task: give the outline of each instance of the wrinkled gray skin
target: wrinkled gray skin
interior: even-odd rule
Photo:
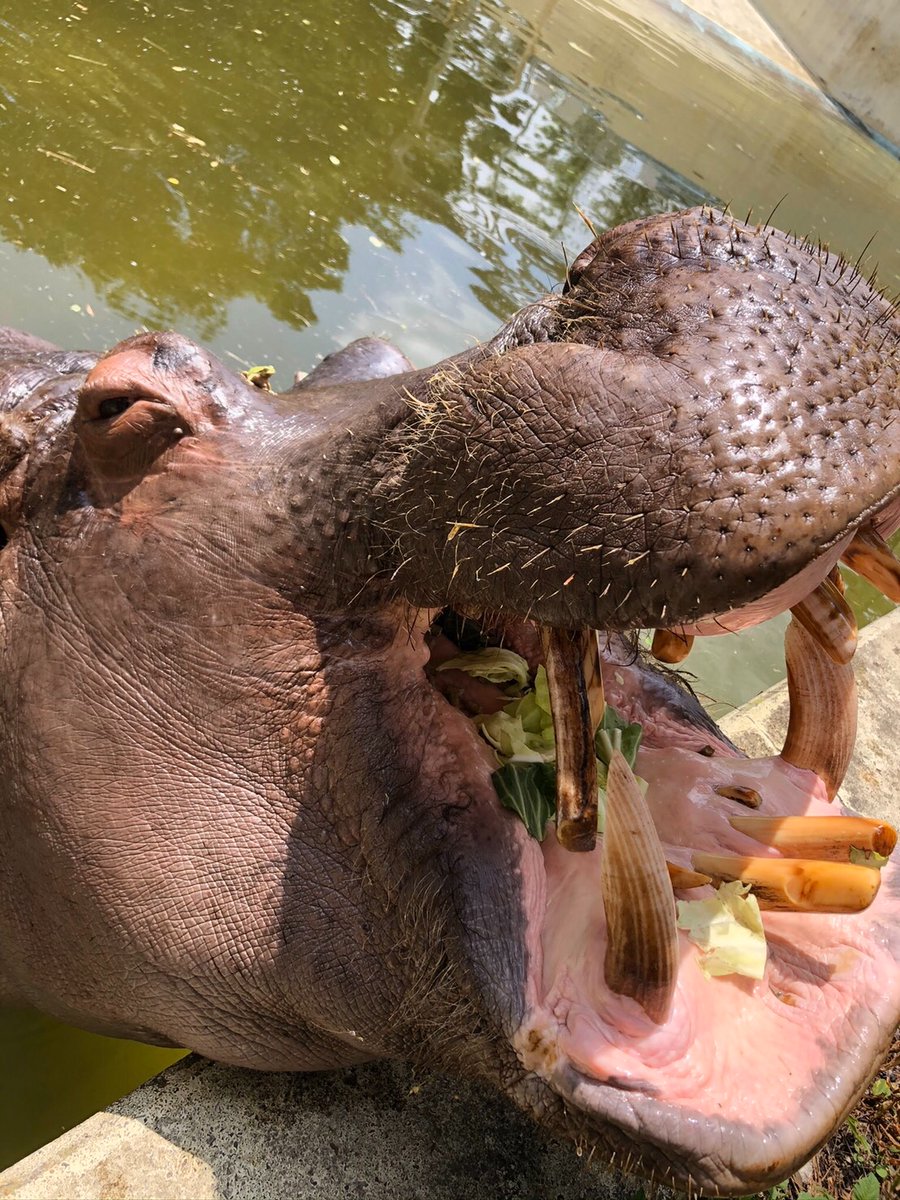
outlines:
[[[524,833],[457,749],[467,724],[428,683],[408,629],[443,604],[563,625],[624,630],[707,617],[768,594],[888,502],[898,490],[897,327],[885,303],[849,270],[774,231],[753,232],[716,213],[696,212],[635,222],[596,241],[576,261],[564,290],[520,311],[489,344],[417,372],[397,352],[368,341],[330,358],[288,393],[272,397],[235,376],[200,348],[174,333],[139,334],[97,361],[7,330],[0,344],[0,519],[8,540],[0,556],[0,976],[10,997],[96,1031],[185,1047],[236,1065],[283,1070],[328,1068],[394,1054],[494,1082],[545,1124],[608,1148],[634,1147],[604,1119],[568,1113],[548,1086],[522,1069],[509,1041],[523,1017],[525,907],[518,868]],[[718,1183],[704,1144],[668,1152],[646,1147],[644,1168]],[[681,700],[684,719],[702,722],[694,704]]]

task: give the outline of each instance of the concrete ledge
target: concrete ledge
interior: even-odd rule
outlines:
[[[0,1177],[0,1197],[14,1196],[24,1200],[43,1200],[50,1197],[64,1197],[68,1200],[92,1200],[133,1197],[164,1197],[168,1200],[204,1200],[218,1196],[212,1168],[200,1157],[180,1148],[134,1118],[103,1111],[95,1115],[44,1148],[54,1152],[46,1155],[44,1150],[33,1154]]]
[[[366,1197],[372,1200],[535,1200],[620,1200],[638,1193],[639,1183],[581,1160],[571,1147],[550,1143],[497,1094],[436,1075],[416,1076],[402,1064],[382,1063],[321,1075],[256,1074],[220,1066],[192,1056],[0,1175],[0,1197],[12,1200],[302,1200]],[[895,715],[900,709],[900,609],[863,631],[855,661],[860,693],[860,736],[844,793],[858,810],[900,822],[900,763],[895,740]],[[787,719],[786,685],[770,689],[721,723],[733,738],[754,756],[778,753]]]

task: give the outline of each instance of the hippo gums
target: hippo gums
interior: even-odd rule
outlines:
[[[140,333],[101,355],[68,352],[8,329],[0,342],[0,781],[0,983],[5,996],[95,1031],[194,1050],[227,1063],[264,1070],[315,1070],[393,1056],[492,1083],[544,1126],[609,1159],[691,1189],[732,1196],[782,1179],[820,1146],[865,1087],[900,1018],[900,878],[888,825],[844,814],[836,798],[855,739],[854,623],[836,568],[841,559],[900,600],[900,567],[883,540],[900,524],[900,325],[889,303],[844,260],[791,236],[700,209],[634,221],[596,239],[572,264],[563,288],[525,307],[488,342],[423,371],[372,338],[332,355],[283,395],[264,391],[175,333]],[[657,659],[679,660],[695,637],[752,625],[790,608],[785,650],[792,710],[782,755],[756,762],[736,751],[673,672],[653,664],[629,632],[654,628]],[[765,959],[756,974],[715,973],[682,915],[728,889],[760,911]],[[489,731],[542,689],[552,755],[514,751]],[[526,826],[502,794],[507,771],[540,774],[553,803]],[[519,690],[477,663],[492,658],[523,663]],[[636,757],[621,729],[637,723],[644,732]]]

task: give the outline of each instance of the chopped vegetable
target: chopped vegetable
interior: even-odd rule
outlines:
[[[492,780],[501,804],[517,814],[523,822],[530,835],[539,841],[543,840],[547,823],[555,816],[556,770],[552,763],[519,761],[507,763],[492,775]]]
[[[890,856],[881,854],[874,850],[868,850],[863,848],[851,847],[849,853],[849,860],[852,864],[864,866],[879,870],[885,866],[890,860]]]
[[[482,733],[504,760],[516,762],[555,762],[555,742],[545,672],[541,666],[537,672],[534,688],[496,713],[477,716],[474,721]]]
[[[749,886],[737,881],[721,884],[713,898],[677,902],[677,924],[701,950],[699,966],[707,977],[737,974],[760,980],[764,975],[767,954],[764,930],[756,897],[749,894]]]
[[[595,737],[595,748],[598,759],[608,768],[612,748],[619,749],[629,766],[633,768],[642,737],[643,729],[639,723],[630,723],[620,716],[613,707],[607,703]]]
[[[478,715],[473,720],[484,738],[494,749],[501,764],[491,777],[501,803],[520,817],[531,835],[542,841],[547,823],[556,813],[556,749],[546,668],[538,666],[532,684],[527,660],[507,648],[478,645],[478,626],[458,618],[459,628],[452,631],[465,641],[460,654],[440,664],[438,671],[456,669],[504,688],[513,698],[498,712]],[[596,733],[595,746],[598,762],[598,831],[604,832],[607,768],[614,749],[619,749],[633,768],[642,733],[641,724],[627,722],[608,704]]]
[[[494,748],[500,757],[508,762],[531,763],[555,762],[555,751],[551,728],[549,738],[540,731],[531,733],[525,729],[521,718],[511,715],[506,708],[496,713],[476,717],[475,722],[485,738]]]
[[[438,667],[439,671],[454,669],[460,670],[474,677],[498,684],[513,684],[517,695],[529,686],[529,669],[526,660],[514,652],[500,647],[487,647],[465,653],[445,661]]]

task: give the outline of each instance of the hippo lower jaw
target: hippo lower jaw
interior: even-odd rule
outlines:
[[[900,951],[898,873],[896,865],[885,868],[882,888],[871,907],[857,916],[765,912],[768,961],[763,981],[734,976],[706,979],[698,968],[699,951],[679,934],[679,965],[670,1014],[661,1026],[650,1021],[635,1001],[612,992],[603,974],[608,929],[601,899],[602,850],[585,855],[568,854],[549,836],[536,872],[544,875],[546,910],[542,920],[536,914],[530,1008],[513,1041],[523,1063],[565,1101],[569,1132],[591,1142],[597,1125],[618,1131],[623,1157],[665,1178],[721,1195],[740,1194],[781,1181],[810,1157],[856,1100],[889,1041],[900,1010],[900,989],[894,964]],[[647,796],[668,858],[683,858],[685,844],[717,844],[734,854],[758,851],[725,820],[741,806],[714,793],[722,785],[751,787],[763,795],[766,812],[789,815],[833,813],[820,780],[777,759],[750,761],[705,758],[690,750],[649,748],[639,753],[637,771],[650,782]],[[682,899],[699,893],[676,892]]]
[[[861,1094],[900,1017],[900,872],[895,861],[883,868],[877,897],[862,913],[764,911],[768,958],[763,980],[733,975],[707,979],[699,967],[700,952],[683,933],[677,934],[677,968],[667,996],[668,1015],[655,1018],[607,980],[610,926],[603,900],[604,845],[588,853],[568,853],[550,832],[542,844],[523,835],[520,864],[528,965],[524,1015],[510,1040],[527,1075],[511,1091],[516,1101],[583,1145],[612,1146],[614,1160],[674,1183],[718,1195],[737,1195],[780,1181],[810,1157]],[[786,638],[791,677],[792,729],[782,757],[749,761],[691,716],[673,720],[645,694],[646,671],[619,652],[609,652],[602,667],[606,695],[618,710],[646,727],[634,771],[648,783],[646,800],[666,861],[690,870],[694,854],[781,857],[777,852],[732,827],[728,818],[748,815],[746,806],[721,792],[759,797],[760,816],[833,816],[846,810],[830,801],[825,779],[843,775],[855,735],[855,696],[850,665],[836,665],[821,650],[830,638],[826,627],[813,638],[794,620]],[[797,679],[810,662],[812,686],[831,692],[811,697]],[[677,899],[705,898],[712,890],[676,890]],[[834,725],[821,719],[828,706],[844,712]],[[851,868],[874,878],[869,868]],[[653,914],[643,914],[649,931]]]

